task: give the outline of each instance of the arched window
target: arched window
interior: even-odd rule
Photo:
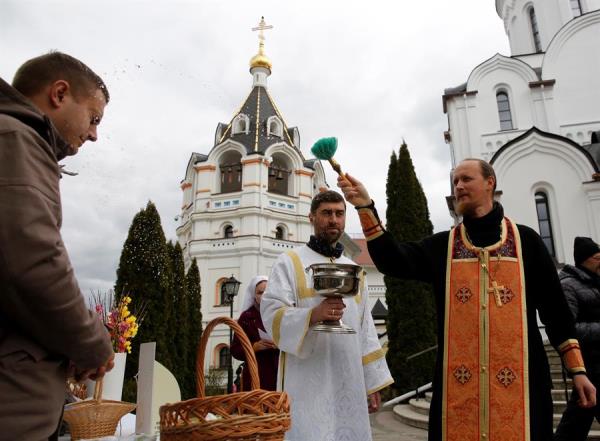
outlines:
[[[580,0],[570,0],[570,4],[573,15],[573,17],[577,17],[581,15],[582,15],[582,11],[581,4]]]
[[[225,238],[232,238],[233,236],[233,226],[231,225],[227,225],[226,227],[225,225],[223,236]]]
[[[272,116],[268,118],[267,123],[267,136],[272,136],[283,137],[283,125],[280,119],[276,116]]]
[[[218,279],[215,286],[215,306],[225,306],[229,305],[229,300],[226,294],[223,292],[222,287],[223,283],[228,279],[225,277],[221,277],[223,278]]]
[[[232,130],[233,135],[241,133],[248,134],[249,132],[250,121],[248,116],[244,114],[239,114],[233,119]]]
[[[228,151],[223,156],[219,164],[220,174],[220,186],[221,184],[220,193],[227,193],[241,191],[242,187],[242,173],[241,154],[235,151]]]
[[[536,53],[542,52],[542,48],[537,19],[534,8],[532,6],[529,10],[530,21],[532,33],[534,44],[534,48]]]
[[[513,129],[512,117],[508,95],[506,92],[502,91],[496,94],[496,97],[498,110],[500,125],[500,130],[509,130]]]
[[[229,367],[231,359],[230,354],[230,350],[228,346],[223,346],[219,351],[219,362],[218,367],[221,369],[225,369]]]
[[[269,167],[268,174],[268,191],[274,193],[285,195],[289,195],[289,184],[291,171],[288,168],[285,159],[280,156],[274,156],[272,162]]]
[[[548,198],[545,192],[535,192],[535,201],[540,235],[551,256],[555,257],[555,250],[549,209]]]
[[[285,231],[284,227],[280,225],[276,227],[275,236],[276,239],[281,240],[285,240]]]

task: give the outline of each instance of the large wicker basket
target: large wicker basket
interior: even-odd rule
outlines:
[[[197,398],[172,404],[163,405],[160,409],[160,441],[282,441],[286,432],[290,427],[289,398],[285,392],[273,392],[259,389],[258,367],[253,349],[244,331],[234,320],[226,317],[220,317],[209,322],[200,340],[197,353],[196,370]],[[251,381],[251,391],[209,397],[205,397],[204,356],[210,333],[218,324],[226,324],[233,329],[239,338],[246,356],[246,362]],[[210,412],[216,419],[206,418]]]
[[[101,379],[96,382],[93,399],[65,405],[64,415],[64,419],[69,425],[72,441],[115,435],[118,423],[122,417],[137,407],[131,403],[109,400],[101,400],[102,392],[103,380]]]

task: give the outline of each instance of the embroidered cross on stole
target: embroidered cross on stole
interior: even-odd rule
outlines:
[[[520,238],[516,225],[505,217],[502,222],[501,241],[487,248],[477,248],[470,241],[462,224],[450,231],[446,278],[443,387],[442,406],[442,441],[529,441],[529,399],[527,325],[524,278]]]

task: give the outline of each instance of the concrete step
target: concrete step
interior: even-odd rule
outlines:
[[[563,400],[562,401],[558,400],[554,400],[553,403],[554,414],[558,414],[562,415],[562,414],[566,408],[566,406],[567,402]]]
[[[412,410],[423,415],[428,416],[430,407],[430,402],[425,399],[413,399],[409,400],[409,402],[410,407],[411,405]]]
[[[551,367],[550,372],[552,380],[553,379],[558,379],[562,380],[563,378],[563,372],[561,367]],[[566,374],[564,378],[569,379],[569,378]]]
[[[562,378],[552,378],[552,384],[553,390],[556,389],[564,389],[565,382],[564,382]],[[568,377],[566,383],[569,389],[573,388],[572,387],[572,380]]]
[[[425,393],[425,397],[428,402],[431,402],[432,397],[433,393],[433,392],[430,391]]]
[[[431,397],[431,393],[427,392],[426,399],[413,399],[409,400],[409,404],[396,405],[393,409],[394,416],[401,422],[410,426],[426,430],[428,426],[428,414]],[[554,402],[554,409],[553,422],[554,428],[556,428],[562,416],[563,412],[567,402],[558,400]],[[600,424],[594,420],[588,437],[588,441],[600,441]]]
[[[422,414],[415,411],[410,404],[404,404],[400,405],[397,405],[393,407],[394,416],[403,423],[413,427],[416,427],[422,429],[427,430],[428,426],[428,416]]]
[[[551,394],[553,402],[554,401],[562,401],[566,400],[564,387],[560,387],[562,388],[555,388],[551,390]],[[571,394],[571,388],[567,388],[568,394],[569,398]]]

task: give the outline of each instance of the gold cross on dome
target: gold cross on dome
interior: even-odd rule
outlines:
[[[273,25],[267,25],[264,19],[264,16],[262,16],[258,26],[252,28],[252,31],[259,31],[258,37],[261,42],[264,41],[264,30],[268,30],[273,29]]]
[[[491,294],[493,290],[497,306],[500,307],[503,305],[501,298],[501,293],[504,293],[505,289],[505,287],[501,285],[499,286],[496,281],[492,281],[492,287],[488,287],[488,292]]]

